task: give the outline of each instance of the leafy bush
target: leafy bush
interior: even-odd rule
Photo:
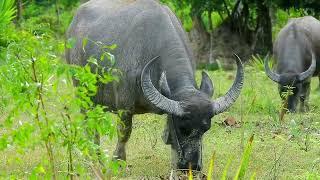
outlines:
[[[47,155],[32,171],[28,171],[29,178],[40,177],[58,179],[65,177],[73,178],[74,176],[87,177],[94,175],[100,177],[117,173],[119,163],[111,161],[110,157],[102,151],[98,145],[94,143],[95,135],[100,134],[110,140],[116,135],[116,116],[107,111],[106,107],[94,104],[91,98],[96,94],[98,85],[102,83],[108,83],[118,79],[113,74],[114,68],[110,67],[101,71],[100,63],[108,58],[91,59],[87,65],[83,67],[65,64],[61,56],[64,50],[64,44],[61,40],[53,38],[49,29],[45,30],[40,26],[41,33],[35,33],[34,28],[19,31],[12,26],[7,26],[3,31],[9,34],[0,34],[5,45],[0,49],[0,101],[1,113],[0,126],[2,127],[0,141],[0,150],[4,151],[11,147],[23,154],[36,148],[45,149]],[[61,166],[58,165],[59,160],[55,154],[62,153],[67,162]],[[72,78],[77,81],[78,87],[73,87]],[[109,53],[105,52],[108,57],[112,57]],[[67,43],[67,47],[72,46]]]

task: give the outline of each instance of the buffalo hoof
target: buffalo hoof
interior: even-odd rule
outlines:
[[[121,161],[126,161],[126,155],[122,153],[118,154],[120,153],[116,152],[113,154],[113,159],[112,157],[113,161],[114,161],[123,160]]]
[[[125,147],[125,143],[118,143],[115,150],[113,154],[113,160],[121,160],[126,161],[126,154]]]

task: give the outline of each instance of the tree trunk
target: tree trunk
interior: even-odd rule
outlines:
[[[254,40],[252,44],[252,48],[254,52],[254,53],[258,53],[264,55],[272,51],[272,25],[269,7],[262,1],[258,0],[256,1],[257,5],[257,23],[255,31],[255,36]]]
[[[203,60],[201,56],[201,54],[205,49],[210,39],[209,33],[207,32],[204,24],[201,18],[201,15],[199,14],[195,15],[193,15],[192,18],[193,26],[189,34],[190,40],[192,42],[193,48],[195,51],[195,53],[194,54],[198,62]],[[208,62],[206,61],[205,61],[203,62]]]
[[[231,22],[230,26],[232,30],[238,32],[240,36],[244,38],[250,45],[252,37],[251,39],[252,30],[250,29],[248,24],[250,16],[249,7],[248,3],[247,2],[242,0],[238,0],[236,3],[234,8],[232,12],[231,19],[230,23]]]
[[[57,20],[57,24],[60,25],[60,13],[59,4],[59,0],[55,0],[55,8]]]
[[[201,15],[197,15],[193,17],[193,28],[195,32],[196,30],[196,34],[198,35],[199,42],[200,40],[199,44],[200,42],[200,47],[203,48],[206,43],[206,42],[209,38],[209,35],[205,28],[205,26],[202,20]]]
[[[16,0],[16,7],[17,11],[16,16],[16,20],[15,20],[17,25],[19,25],[19,24],[22,19],[22,9],[23,7],[22,0]]]
[[[276,9],[275,5],[271,5],[270,8],[270,12],[271,22],[272,24],[276,24],[277,22],[277,14],[276,16],[277,8]]]
[[[212,10],[211,8],[208,12],[209,29],[210,41],[210,47],[209,51],[210,51],[209,53],[208,64],[211,64],[215,62],[215,60],[213,58],[213,51],[212,53],[213,49],[213,30],[212,15]]]

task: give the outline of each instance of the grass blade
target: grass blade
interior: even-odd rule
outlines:
[[[235,177],[234,176],[234,180],[243,179],[246,171],[248,167],[249,163],[249,161],[253,145],[253,143],[254,135],[252,135],[249,140],[247,144],[244,152],[242,156],[241,162]]]
[[[189,180],[193,180],[193,176],[192,172],[191,163],[189,166],[188,179]]]
[[[250,176],[250,180],[255,180],[256,178],[256,173],[253,173],[251,177]]]
[[[210,162],[208,172],[207,180],[212,180],[213,178],[214,164],[215,156],[215,152],[214,152],[210,160]]]
[[[223,171],[223,173],[221,177],[221,180],[226,180],[227,176],[227,173],[230,166],[233,158],[231,156],[228,160],[228,161]]]

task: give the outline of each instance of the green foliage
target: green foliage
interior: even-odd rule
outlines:
[[[0,143],[0,150],[4,151],[9,147],[14,147],[21,152],[38,147],[46,148],[47,156],[45,160],[49,163],[41,163],[32,169],[30,179],[40,176],[56,179],[60,176],[73,176],[77,173],[85,177],[92,171],[97,172],[96,176],[103,173],[108,174],[117,173],[118,163],[114,162],[104,153],[100,153],[100,147],[93,142],[97,133],[111,140],[116,134],[116,116],[107,111],[106,107],[94,104],[91,98],[97,94],[97,85],[108,83],[118,79],[114,74],[115,70],[112,66],[105,68],[100,66],[102,61],[109,61],[114,64],[115,59],[108,51],[117,47],[115,45],[103,47],[103,57],[98,59],[91,58],[87,65],[83,67],[65,64],[61,58],[64,50],[64,42],[53,37],[52,29],[42,26],[31,27],[35,23],[27,20],[24,25],[25,29],[17,30],[12,26],[8,26],[0,32],[1,40],[4,44],[0,51],[0,82],[0,107],[2,107],[0,125],[4,128],[1,132]],[[67,170],[57,167],[56,150],[61,148],[66,150],[67,164]],[[78,86],[73,88],[72,78],[77,82]],[[66,174],[58,173],[58,169]],[[88,162],[91,170],[88,170]]]
[[[224,8],[227,6],[229,5],[224,3],[229,3],[229,1],[225,0],[215,0],[211,1],[203,0],[187,0],[186,2],[191,4],[192,8],[193,6],[192,13],[195,14],[201,14],[206,11],[218,11],[220,12],[227,11],[229,10]]]
[[[21,23],[23,28],[27,29],[37,34],[46,33],[50,33],[51,35],[55,35],[64,36],[67,29],[73,16],[74,9],[72,9],[77,3],[70,5],[59,4],[59,14],[57,14],[55,5],[54,1],[44,1],[42,2],[35,1],[27,3],[23,10],[23,15],[24,21]]]
[[[253,55],[251,61],[250,60],[250,65],[254,67],[255,69],[260,71],[264,71],[264,59],[263,59],[258,55]],[[268,58],[270,57],[266,57],[264,58]],[[269,61],[270,63],[270,60]]]
[[[0,0],[0,29],[1,29],[11,21],[15,16],[15,12],[16,12],[14,8],[13,8],[15,1],[16,0]]]
[[[319,1],[315,0],[293,1],[279,0],[275,0],[276,4],[283,9],[288,9],[293,8],[298,9],[303,8],[307,10],[316,11],[320,12],[319,11],[320,9],[320,5]]]
[[[244,179],[245,174],[247,170],[249,163],[249,159],[251,155],[251,153],[253,146],[253,140],[254,136],[252,135],[249,140],[242,156],[242,158],[240,164],[240,165],[234,178],[234,180],[243,179]]]
[[[190,17],[191,9],[192,8],[190,5],[183,1],[171,0],[161,0],[161,2],[165,4],[172,10],[173,10],[182,23],[183,26],[186,31],[190,31],[191,30],[193,25],[191,15]]]
[[[197,65],[197,69],[204,69],[208,70],[213,71],[217,70],[221,68],[221,65],[217,62],[213,63],[200,63]]]

